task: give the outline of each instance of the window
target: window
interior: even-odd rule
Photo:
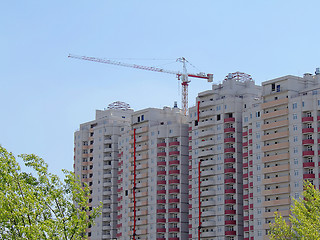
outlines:
[[[294,136],[294,142],[297,142],[298,141],[298,137],[296,136]]]
[[[271,86],[271,90],[274,91],[275,91],[275,83],[272,83]]]
[[[294,164],[297,165],[298,165],[298,159],[296,157],[294,160]]]
[[[256,134],[256,138],[259,139],[260,139],[260,132],[257,132]]]
[[[261,208],[258,208],[257,210],[257,214],[261,214],[262,210],[261,212]]]
[[[299,183],[297,182],[294,183],[294,184],[296,188],[299,187]]]
[[[258,185],[257,190],[257,192],[260,193],[261,191],[261,189]]]
[[[293,125],[293,130],[296,131],[297,131],[297,125]]]
[[[260,111],[257,111],[256,113],[256,117],[259,118],[260,116]]]
[[[248,122],[248,117],[244,117],[244,122]]]
[[[280,85],[277,85],[277,90],[276,88],[277,92],[280,92]]]
[[[260,171],[261,170],[261,166],[259,165],[255,166],[257,167],[257,171]]]
[[[257,198],[257,203],[261,203],[261,198]]]
[[[294,175],[297,176],[299,175],[299,171],[298,170],[294,170]]]
[[[296,120],[297,118],[297,114],[293,114],[293,120]]]
[[[294,196],[295,199],[298,199],[299,197],[299,193],[296,192]]]
[[[297,103],[293,103],[293,109],[296,109],[297,107]]]
[[[297,154],[298,152],[298,148],[296,147],[294,147],[294,153]]]
[[[144,121],[144,115],[141,115],[141,121]]]
[[[304,100],[302,103],[302,107],[306,106],[305,105]]]
[[[261,126],[260,122],[256,122],[256,128],[260,128],[260,124]]]
[[[320,105],[320,100],[318,100],[318,105]]]
[[[261,180],[261,176],[259,175],[257,175],[257,181],[260,182]]]

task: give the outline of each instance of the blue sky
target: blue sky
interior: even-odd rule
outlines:
[[[44,158],[49,164],[50,170],[59,174],[62,168],[72,170],[73,158],[73,133],[81,123],[94,119],[95,110],[105,108],[110,103],[117,100],[125,101],[137,110],[149,107],[172,106],[174,101],[181,102],[180,89],[175,76],[71,59],[66,58],[69,53],[104,58],[116,58],[121,61],[153,66],[160,66],[174,70],[181,70],[181,66],[177,63],[165,65],[183,56],[203,72],[214,74],[215,83],[222,81],[229,72],[241,71],[251,74],[256,83],[289,74],[301,76],[306,72],[314,72],[316,67],[320,67],[319,28],[319,17],[320,1],[271,0],[181,1],[151,1],[141,0],[137,1],[107,0],[86,1],[80,0],[56,1],[12,1],[0,2],[0,54],[0,79],[1,83],[0,92],[1,107],[0,128],[0,144],[16,154],[23,153],[34,153]],[[211,85],[202,80],[192,79],[189,90],[189,105],[193,105],[198,92],[209,89]],[[196,68],[188,67],[190,72],[199,72]],[[158,61],[141,59],[173,59]]]

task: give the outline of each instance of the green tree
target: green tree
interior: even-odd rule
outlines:
[[[303,239],[304,240],[320,240],[320,191],[315,188],[311,183],[305,182],[304,186],[305,190],[303,192],[303,198],[295,199],[293,201],[293,206],[291,207],[290,224],[285,221],[281,216],[276,213],[275,216],[275,223],[270,225],[270,231],[269,236],[271,240]]]
[[[90,191],[87,185],[83,186],[77,177],[70,171],[63,170],[65,177],[62,182],[56,175],[48,172],[48,165],[40,158],[34,155],[29,155],[25,154],[18,156],[23,160],[24,164],[32,170],[33,174],[22,171],[14,155],[10,153],[4,148],[0,146],[0,239],[60,239],[66,240],[77,239],[86,239],[86,229],[92,225],[94,220],[100,213],[101,206],[97,208],[90,208],[88,202]]]

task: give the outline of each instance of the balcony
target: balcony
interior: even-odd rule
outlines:
[[[234,133],[235,132],[235,128],[225,128],[224,131],[226,133]]]
[[[166,213],[166,209],[157,209],[157,213]]]
[[[169,184],[179,184],[180,182],[180,180],[178,179],[171,179],[170,181],[169,179]]]
[[[248,132],[243,132],[242,135],[244,137],[248,135]]]
[[[157,175],[166,175],[166,171],[157,171]]]
[[[157,147],[166,147],[166,143],[164,142],[160,143],[159,144],[158,142]]]
[[[302,139],[302,144],[305,145],[310,145],[314,144],[314,139],[304,139],[303,141]]]
[[[288,164],[285,164],[276,166],[265,168],[262,169],[262,173],[266,174],[267,173],[278,172],[285,171],[289,171],[290,169],[290,165]]]
[[[169,203],[179,203],[180,201],[180,199],[178,198],[171,198],[170,200],[169,198]]]
[[[180,174],[180,170],[169,170],[169,174],[171,175],[172,174]]]
[[[225,199],[225,204],[236,204],[236,199]]]
[[[169,208],[168,211],[170,213],[179,213],[180,211],[180,209],[178,208]]]
[[[225,231],[225,236],[236,236],[236,231]]]
[[[166,184],[166,180],[158,180],[157,183],[157,185],[165,185]]]
[[[312,156],[314,156],[314,151],[310,150],[305,150],[307,151],[303,151],[302,154],[303,157]]]
[[[274,100],[271,101],[262,103],[261,106],[262,109],[270,108],[281,105],[287,104],[289,100],[287,99],[289,98],[284,98],[280,99]]]
[[[235,152],[235,148],[225,148],[224,151],[226,153],[234,153]]]
[[[302,117],[302,123],[311,122],[313,122],[313,117]]]
[[[166,203],[166,199],[158,199],[157,202],[159,204],[163,203],[164,205]]]
[[[157,156],[166,156],[166,152],[159,152],[158,151]]]
[[[224,119],[224,123],[230,123],[235,122],[235,118],[233,117],[229,117],[231,118],[226,118]]]
[[[263,196],[272,195],[276,195],[281,194],[290,193],[290,187],[281,187],[283,188],[278,188],[266,190],[263,190],[262,193]]]
[[[180,189],[169,189],[169,193],[180,193]]]
[[[276,128],[287,126],[289,125],[289,121],[287,120],[282,120],[284,121],[273,122],[268,124],[264,124],[261,126],[261,130],[266,130]]]
[[[291,158],[290,157],[289,153],[285,153],[277,155],[263,157],[262,160],[263,163],[276,161],[283,160]]]
[[[244,173],[246,174],[243,174],[243,178],[246,179],[248,178],[248,173]]]
[[[158,218],[157,221],[157,223],[166,223],[166,219],[164,218]]]
[[[226,143],[234,143],[235,142],[235,138],[225,138],[224,141]]]
[[[231,183],[235,183],[236,181],[236,179],[232,178],[227,178],[229,179],[225,179],[224,181],[226,184]]]
[[[236,169],[234,168],[225,168],[224,171],[224,173],[235,173],[236,171]]]
[[[236,193],[236,189],[225,189],[225,194],[235,194]]]
[[[157,162],[157,166],[165,166],[166,165],[166,161],[160,161],[162,162]]]
[[[169,146],[179,146],[180,144],[180,142],[178,141],[173,141],[175,142],[171,142],[170,141]]]
[[[180,219],[178,218],[170,218],[169,217],[168,222],[180,222]]]
[[[289,135],[289,131],[282,131],[284,132],[279,132],[271,134],[261,136],[261,140],[264,141],[272,140],[280,138],[288,137]]]
[[[262,114],[262,119],[267,119],[276,117],[284,115],[286,115],[290,112],[289,111],[288,109],[283,109],[279,110],[267,113]]]
[[[169,154],[169,156],[179,155],[180,153],[180,151],[170,151]]]
[[[249,154],[249,152],[244,152],[243,154],[243,158],[247,158]]]
[[[236,210],[225,210],[225,214],[228,215],[235,215],[236,214]]]
[[[263,202],[263,206],[265,207],[269,207],[283,205],[290,205],[291,203],[291,202],[290,198],[285,198],[287,199],[275,200],[267,201]]]
[[[157,190],[157,194],[166,194],[166,190]]]
[[[304,162],[303,165],[304,169],[305,168],[315,167],[315,163],[313,162]]]
[[[315,178],[315,174],[309,173],[311,174],[303,174],[303,179],[314,179]]]
[[[165,233],[166,232],[166,228],[157,228],[157,232],[160,233]]]
[[[290,176],[283,176],[279,177],[275,177],[267,179],[263,179],[262,183],[266,185],[267,184],[280,183],[285,182],[289,182],[290,180]]]
[[[180,161],[178,160],[171,160],[170,162],[169,160],[169,165],[179,165],[180,163]]]
[[[178,228],[169,228],[169,232],[179,232],[181,230]]]
[[[234,158],[225,158],[224,161],[224,163],[235,163],[236,159]]]
[[[314,128],[303,128],[302,131],[303,134],[314,133]]]
[[[263,151],[272,151],[285,148],[289,148],[289,142],[283,142],[281,143],[280,143],[269,145],[264,146],[260,149]]]
[[[236,225],[236,220],[225,220],[225,225]]]

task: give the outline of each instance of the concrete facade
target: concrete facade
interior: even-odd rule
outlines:
[[[243,125],[243,151],[252,148],[253,154],[243,158],[244,164],[244,173],[250,173],[244,180],[248,185],[244,185],[244,190],[247,195],[244,201],[244,230],[245,240],[258,239],[268,239],[267,235],[269,228],[269,223],[273,221],[275,210],[288,220],[292,198],[299,198],[303,189],[303,180],[310,180],[315,186],[319,186],[319,169],[318,165],[319,145],[320,141],[318,136],[320,100],[320,75],[305,74],[303,78],[294,76],[286,76],[261,83],[263,90],[261,104],[252,109],[247,109],[244,114]],[[246,145],[253,139],[253,145]],[[252,112],[254,118],[249,118]],[[253,198],[249,197],[253,194]]]
[[[121,138],[119,140],[120,151],[119,174],[119,203],[118,208],[119,212],[118,223],[118,239],[129,240],[135,236],[135,239],[155,239],[162,240],[166,239],[175,240],[188,238],[188,125],[186,119],[178,108],[165,108],[163,109],[156,109],[150,108],[138,111],[132,115],[131,126],[123,131]]]
[[[273,221],[275,211],[280,212],[288,220],[292,198],[299,198],[303,189],[303,180],[310,180],[315,186],[319,186],[320,168],[318,157],[320,153],[320,72],[314,75],[306,74],[302,77],[289,75],[263,82],[259,87],[249,78],[235,78],[230,75],[220,84],[214,84],[210,90],[199,93],[194,107],[190,108],[188,121],[181,113],[179,109],[166,107],[162,109],[149,108],[135,112],[131,111],[115,110],[97,111],[95,120],[81,125],[79,131],[75,132],[75,173],[90,186],[92,193],[90,204],[94,206],[103,201],[103,214],[96,221],[96,225],[87,231],[92,239],[134,239],[179,240],[189,239],[214,240],[243,240],[268,239],[269,223]]]
[[[130,122],[132,110],[120,110],[111,109],[102,111],[97,109],[95,120],[85,123],[80,125],[80,129],[74,133],[74,171],[76,175],[80,177],[81,181],[87,183],[91,190],[92,195],[89,201],[91,207],[97,207],[102,201],[103,205],[101,216],[96,219],[96,224],[87,230],[88,238],[93,240],[110,239],[116,238],[117,228],[117,198],[118,158],[118,139],[120,136],[120,131],[125,127],[130,125]]]
[[[242,131],[242,114],[245,103],[255,101],[261,91],[260,87],[255,85],[251,79],[239,80],[227,76],[221,85],[213,85],[212,90],[199,93],[197,100],[197,106],[190,109],[189,142],[190,150],[189,154],[190,158],[189,169],[189,185],[190,191],[189,199],[190,209],[189,213],[190,221],[190,231],[189,239],[200,239],[221,240],[226,239],[230,240],[239,239],[243,239],[243,206]]]

